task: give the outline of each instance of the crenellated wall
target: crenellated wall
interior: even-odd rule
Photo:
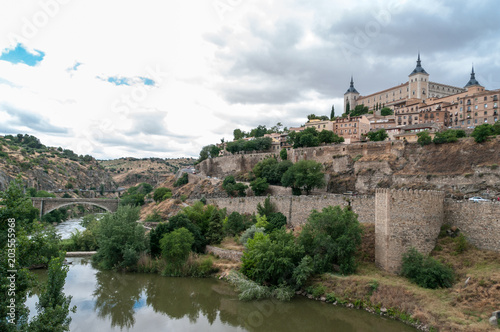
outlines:
[[[500,202],[475,203],[466,201],[445,200],[443,191],[377,189],[375,196],[351,196],[328,194],[309,196],[271,196],[271,202],[275,204],[277,210],[285,215],[289,224],[294,227],[305,223],[311,211],[315,209],[319,211],[328,206],[347,206],[349,203],[361,223],[375,223],[375,251],[376,263],[380,268],[396,274],[400,268],[402,254],[412,247],[425,254],[430,253],[435,246],[441,226],[446,223],[459,228],[467,238],[469,242],[482,249],[500,252]],[[207,203],[216,205],[222,208],[226,208],[229,213],[234,212],[253,214],[257,211],[257,204],[263,204],[265,197],[247,197],[243,198],[230,198],[208,199]]]
[[[324,195],[304,196],[271,196],[271,201],[276,207],[278,212],[283,213],[287,218],[288,224],[294,227],[305,223],[308,217],[313,209],[320,211],[325,207],[338,205],[342,206],[346,206],[350,203],[354,212],[358,214],[358,220],[363,223],[373,223],[374,219],[374,196],[357,196],[353,197],[349,196],[329,194]],[[266,197],[258,197],[232,198],[207,199],[207,203],[216,205],[220,208],[226,208],[228,213],[235,212],[252,214],[256,212],[258,203],[263,204]]]
[[[401,257],[410,247],[414,247],[423,254],[429,254],[435,246],[440,229],[444,219],[444,192],[436,191],[408,190],[377,189],[375,200],[375,250],[376,264],[384,270],[395,273],[399,272],[401,265]]]

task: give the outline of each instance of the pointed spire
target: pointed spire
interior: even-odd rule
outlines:
[[[423,68],[421,65],[420,53],[418,50],[417,64],[415,68],[411,74],[409,76],[419,73],[422,73],[427,74],[427,73]]]
[[[349,88],[345,94],[350,93],[355,93],[359,94],[359,92],[357,92],[357,91],[354,87],[353,76],[351,75],[350,87]]]
[[[472,64],[472,70],[470,75],[470,79],[467,84],[466,84],[464,88],[466,88],[470,86],[479,85],[480,87],[480,84],[475,78],[474,66]]]

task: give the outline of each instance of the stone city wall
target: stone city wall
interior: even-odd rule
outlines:
[[[224,249],[207,245],[205,251],[206,253],[215,255],[215,256],[233,261],[239,262],[240,261],[243,254],[242,252],[234,250]]]
[[[315,209],[319,211],[328,206],[346,206],[350,203],[354,212],[358,214],[358,220],[363,223],[373,223],[375,218],[374,213],[374,196],[349,196],[330,194],[322,194],[324,195],[300,196],[271,196],[271,201],[276,207],[278,212],[283,213],[287,218],[288,224],[294,227],[305,223],[312,210]],[[258,203],[263,204],[266,197],[261,196],[259,197],[231,198],[223,198],[207,199],[208,204],[216,205],[220,208],[226,208],[228,213],[235,212],[252,214],[256,212]]]
[[[399,272],[401,265],[401,257],[410,247],[414,247],[423,254],[428,254],[434,249],[444,217],[444,192],[436,191],[408,190],[376,189],[375,238],[375,250],[376,264],[384,270],[395,273]]]
[[[467,240],[478,248],[500,252],[500,202],[486,202],[476,203],[469,201],[455,201],[446,199],[445,203],[444,214],[444,223],[455,226],[466,236]]]

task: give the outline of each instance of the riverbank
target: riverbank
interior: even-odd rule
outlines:
[[[457,250],[457,241],[449,236],[440,239],[432,256],[452,266],[458,276],[452,288],[431,290],[420,287],[412,283],[405,278],[382,271],[375,266],[369,241],[364,241],[364,246],[358,256],[361,262],[355,274],[347,276],[329,273],[317,276],[311,280],[296,294],[345,307],[362,309],[372,313],[402,321],[423,331],[491,331],[496,329],[487,322],[492,312],[500,309],[500,253],[476,249],[468,244],[465,249]],[[241,263],[216,258],[213,265],[220,268],[219,276],[225,276],[228,269],[223,268],[230,264],[232,269],[238,269]],[[364,236],[370,237],[369,230]]]

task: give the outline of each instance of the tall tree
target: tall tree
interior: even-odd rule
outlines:
[[[324,175],[322,171],[323,168],[321,164],[312,160],[301,160],[290,167],[284,174],[282,178],[282,182],[283,186],[288,187],[295,189],[305,190],[307,196],[313,188],[321,188],[325,186]]]
[[[332,105],[330,117],[330,120],[333,120],[335,117],[335,109],[334,105]]]

